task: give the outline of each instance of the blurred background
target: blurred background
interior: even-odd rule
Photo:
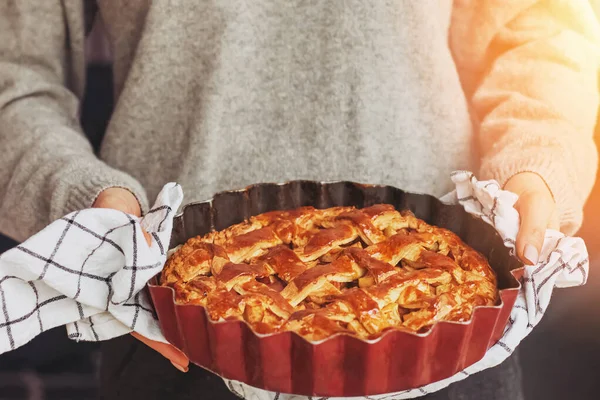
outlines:
[[[549,309],[542,322],[520,346],[520,357],[524,375],[527,400],[600,399],[600,233],[595,229],[600,223],[600,178],[586,206],[584,224],[579,235],[585,239],[590,255],[590,277],[587,285],[580,288],[562,289],[556,290]],[[95,399],[96,385],[95,373],[98,360],[97,345],[92,343],[76,343],[67,339],[65,328],[57,328],[41,335],[27,345],[13,352],[0,356],[0,400],[78,400]],[[101,24],[97,23],[88,40],[88,83],[82,109],[82,124],[85,132],[97,150],[113,106],[111,70],[109,49],[103,37]],[[15,245],[13,241],[0,235],[0,254]],[[593,0],[595,11],[600,15],[600,0]],[[600,125],[596,132],[596,143],[600,146]]]

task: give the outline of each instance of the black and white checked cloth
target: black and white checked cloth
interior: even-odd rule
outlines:
[[[183,196],[180,185],[169,183],[160,192],[155,205],[144,218],[140,219],[119,211],[106,209],[88,209],[75,212],[53,223],[17,247],[0,255],[0,353],[12,350],[26,343],[42,332],[57,326],[67,325],[68,336],[75,340],[99,341],[116,337],[134,330],[154,340],[165,341],[158,324],[148,296],[144,288],[149,279],[161,271],[165,261],[172,227],[173,215],[181,203]],[[148,245],[142,233],[142,227],[153,236],[152,245]]]
[[[147,282],[163,268],[171,232],[173,217],[183,198],[181,187],[171,182],[162,189],[153,208],[141,220],[121,212],[104,209],[88,209],[73,213],[55,222],[17,247],[0,256],[0,353],[12,350],[24,344],[43,331],[61,325],[66,325],[69,337],[76,340],[106,340],[134,331],[154,340],[165,341],[144,288]],[[450,378],[423,387],[392,394],[362,397],[366,400],[397,400],[417,397],[437,391],[472,374],[497,365],[504,361],[540,320],[549,303],[553,288],[582,285],[587,281],[588,259],[586,247],[581,238],[567,237],[556,231],[547,230],[539,264],[526,268],[521,289],[503,336],[479,362]],[[459,202],[469,212],[495,227],[508,247],[513,249],[519,225],[519,215],[513,207],[517,199],[516,195],[502,190],[495,181],[478,182],[471,172],[457,171],[451,175],[457,189],[442,200],[449,202]],[[308,397],[264,391],[238,382],[225,380],[231,391],[248,400],[308,400]],[[142,227],[153,236],[152,246],[148,246],[142,233]]]
[[[558,231],[547,230],[538,265],[526,267],[522,282],[522,286],[503,336],[486,354],[479,362],[449,378],[423,387],[396,393],[364,397],[354,397],[350,399],[379,400],[396,400],[414,398],[443,389],[452,383],[464,379],[473,374],[498,365],[511,355],[516,347],[531,331],[541,319],[549,303],[554,287],[571,287],[585,284],[588,273],[588,253],[582,238],[566,237]],[[460,203],[466,211],[479,217],[496,228],[507,246],[514,251],[515,240],[519,227],[519,215],[513,206],[518,198],[515,194],[502,190],[496,181],[478,181],[470,171],[456,171],[451,177],[457,189],[441,200],[451,203]],[[230,390],[247,400],[308,400],[309,397],[270,392],[254,388],[239,382],[227,381]],[[313,396],[311,400],[322,400]],[[328,397],[328,400],[341,399]]]

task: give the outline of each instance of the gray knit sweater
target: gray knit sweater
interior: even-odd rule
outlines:
[[[21,241],[65,213],[90,206],[100,190],[116,185],[130,189],[145,207],[166,181],[180,181],[188,201],[206,199],[219,190],[239,188],[252,183],[294,179],[335,180],[340,179],[390,184],[410,190],[440,195],[451,189],[449,174],[454,169],[474,169],[483,178],[496,178],[502,183],[518,171],[535,171],[545,178],[558,201],[564,231],[573,232],[581,222],[583,204],[594,182],[597,159],[592,137],[598,103],[597,75],[599,31],[588,1],[476,0],[402,0],[229,0],[225,1],[145,0],[97,0],[114,55],[116,107],[98,157],[80,131],[78,108],[85,83],[83,0],[0,1],[0,231]]]

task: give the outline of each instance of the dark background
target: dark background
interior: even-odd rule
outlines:
[[[600,266],[600,233],[596,228],[600,220],[600,184],[597,183],[585,209],[585,222],[579,234],[585,239],[590,255],[590,277],[587,285],[583,287],[556,290],[550,306],[542,322],[520,346],[520,354],[524,375],[527,400],[600,399],[600,275],[597,271]],[[13,352],[0,356],[0,400],[24,399],[33,400],[83,400],[95,398],[96,384],[95,373],[98,360],[97,345],[92,343],[76,343],[69,340],[64,327],[52,330],[39,336],[27,345]],[[96,148],[99,144],[112,108],[112,89],[110,66],[101,62],[90,65],[88,69],[88,85],[82,109],[82,124],[87,135]],[[0,235],[0,253],[12,247],[15,243]]]

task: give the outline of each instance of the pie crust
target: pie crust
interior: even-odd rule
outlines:
[[[341,207],[318,209],[311,207],[264,213],[221,231],[190,239],[172,252],[161,275],[160,284],[174,289],[176,304],[203,305],[212,321],[245,320],[256,333],[266,334],[284,331],[294,331],[308,340],[318,341],[338,333],[345,333],[368,339],[376,338],[388,329],[398,329],[410,332],[424,332],[438,321],[467,322],[475,306],[494,306],[498,300],[496,276],[484,256],[467,245],[456,235],[448,230],[427,224],[408,211],[399,212],[389,204],[378,204],[367,208]]]

